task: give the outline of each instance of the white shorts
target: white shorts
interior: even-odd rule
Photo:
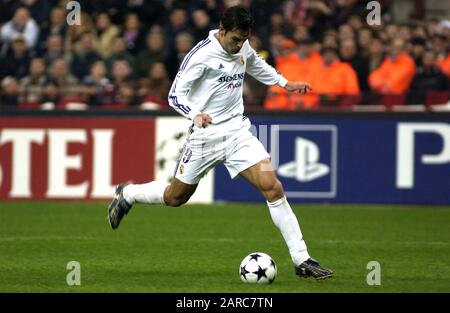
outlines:
[[[187,184],[198,184],[202,177],[206,175],[208,171],[220,163],[225,165],[232,179],[234,179],[239,173],[265,159],[271,158],[261,142],[250,132],[250,120],[246,117],[239,116],[218,125],[211,124],[204,128],[200,128],[192,125],[189,129],[188,136],[184,148],[175,168],[174,177]]]

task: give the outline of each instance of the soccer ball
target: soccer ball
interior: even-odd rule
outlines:
[[[269,284],[273,282],[277,274],[277,268],[275,263],[273,259],[268,255],[264,253],[260,252],[254,252],[245,257],[241,262],[239,272],[241,280],[245,283],[260,284]]]

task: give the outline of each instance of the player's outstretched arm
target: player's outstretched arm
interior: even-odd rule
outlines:
[[[312,90],[312,88],[310,84],[309,83],[301,82],[288,82],[284,87],[285,90],[289,92],[298,92],[302,94],[305,94]]]

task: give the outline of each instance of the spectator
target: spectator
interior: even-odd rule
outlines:
[[[131,12],[138,14],[140,20],[143,24],[143,29],[147,29],[156,24],[164,24],[166,15],[165,8],[165,2],[168,1],[160,0],[145,1],[143,0],[129,0],[122,2],[127,2],[127,6],[126,11]]]
[[[436,29],[438,33],[439,34],[445,37],[449,40],[450,40],[450,20],[448,19],[446,20],[441,20],[438,24]]]
[[[399,32],[399,25],[398,25],[391,23],[389,24],[387,24],[383,31],[386,35],[386,38],[381,38],[386,41],[390,41],[394,39],[398,36]]]
[[[210,29],[214,29],[219,27],[215,24],[212,24],[209,16],[208,16],[206,11],[202,9],[198,9],[192,12],[192,22],[193,26],[194,42],[196,43],[208,37]]]
[[[284,69],[290,65],[286,66],[286,64],[291,62],[293,58],[294,59],[297,59],[298,57],[295,52],[296,48],[296,44],[293,40],[289,39],[283,39],[279,44],[279,45],[278,49],[279,53],[275,58],[275,63],[277,68],[280,69]],[[290,80],[290,78],[287,79]]]
[[[268,25],[263,27],[259,29],[258,33],[263,43],[263,46],[271,46],[270,37],[279,35],[278,36],[283,38],[287,37],[291,37],[293,30],[289,23],[286,23],[282,11],[278,12],[273,12],[270,16],[270,21]]]
[[[318,73],[322,66],[323,61],[316,49],[315,42],[312,38],[308,37],[299,42],[298,49],[293,53],[281,58],[276,57],[276,67],[288,80],[299,81],[309,81],[314,87]],[[265,109],[287,109],[294,110],[302,107],[307,108],[314,107],[317,103],[317,97],[313,95],[287,94],[284,89],[277,86],[270,86],[264,105]],[[282,41],[282,46],[289,47],[289,41]]]
[[[218,24],[220,21],[221,15],[223,8],[220,0],[201,0],[199,1],[195,1],[192,5],[191,3],[190,10],[192,11],[196,9],[201,9],[205,10],[210,18],[212,23]],[[276,2],[279,0],[262,0],[267,7],[268,3],[269,2]],[[256,0],[252,2],[255,3],[258,1]]]
[[[141,77],[147,76],[151,65],[155,62],[165,62],[167,56],[167,52],[165,48],[165,42],[164,33],[157,31],[152,31],[147,35],[146,44],[147,44],[146,49],[140,52],[137,57],[137,64],[136,66],[137,70],[137,74]]]
[[[151,66],[149,70],[148,77],[141,79],[140,84],[139,96],[144,99],[144,103],[147,103],[147,107],[151,103],[157,106],[153,107],[159,109],[168,107],[167,96],[169,92],[172,82],[169,78],[168,72],[163,62],[154,62]]]
[[[433,49],[436,53],[436,62],[439,67],[446,75],[450,77],[450,50],[448,50],[448,42],[445,36],[441,34],[435,34],[433,35],[431,40]]]
[[[396,34],[396,38],[400,38],[404,40],[406,42],[410,42],[412,37],[412,32],[411,28],[407,25],[400,25],[399,29],[397,30],[399,31],[397,35]]]
[[[436,62],[440,69],[449,77],[450,77],[450,52],[448,52],[446,57],[442,57],[438,59],[437,60]]]
[[[169,55],[167,65],[168,63],[168,68],[171,80],[175,77],[178,69],[187,53],[191,50],[194,45],[194,38],[190,33],[186,32],[182,32],[177,35],[175,42],[175,49],[172,54]]]
[[[137,14],[133,13],[126,14],[123,30],[123,34],[122,35],[125,41],[126,48],[128,52],[130,52],[133,56],[137,54],[142,48],[142,42],[144,42],[144,35],[142,30],[142,26]]]
[[[261,38],[255,34],[254,34],[250,36],[249,41],[251,47],[257,52],[259,56],[265,60],[269,65],[274,66],[275,66],[275,61],[273,56],[271,53],[271,51],[264,46]]]
[[[374,71],[381,65],[383,61],[385,56],[383,42],[380,38],[376,37],[374,37],[371,42],[369,46],[368,63],[369,69],[369,73],[373,72]]]
[[[93,63],[90,69],[90,74],[83,79],[82,84],[82,94],[86,97],[87,103],[92,106],[99,106],[109,104],[113,102],[114,98],[114,86],[111,82],[107,77],[107,70],[104,61],[98,60]]]
[[[416,26],[413,31],[412,34],[413,38],[420,38],[427,39],[428,35],[427,36],[426,28],[423,26]]]
[[[355,37],[355,32],[353,28],[348,24],[344,24],[339,27],[338,36],[339,41],[343,41],[349,39],[354,39]]]
[[[74,75],[80,80],[89,74],[90,68],[95,61],[101,59],[100,55],[95,51],[94,33],[87,32],[82,34],[79,40],[79,44],[75,52],[72,57],[70,68],[73,75]]]
[[[125,39],[122,37],[117,37],[114,42],[114,43],[111,56],[107,59],[106,60],[106,64],[108,69],[108,73],[112,71],[113,65],[116,61],[116,60],[120,60],[122,59],[126,60],[131,67],[134,68],[136,67],[136,59],[131,53],[127,51],[126,46]]]
[[[421,66],[422,58],[426,48],[426,41],[424,38],[418,37],[414,37],[411,41],[410,56],[414,59],[416,66]]]
[[[95,26],[90,15],[82,11],[80,17],[80,24],[75,24],[68,27],[65,39],[64,48],[64,52],[71,54],[75,52],[80,41],[79,40],[82,35],[87,32],[90,33],[95,34],[96,32]]]
[[[107,13],[100,13],[96,18],[97,39],[97,44],[96,49],[102,58],[107,58],[111,56],[114,43],[115,39],[120,35],[120,29],[116,25],[112,24],[109,16]]]
[[[322,103],[326,102],[335,103],[336,100],[343,101],[344,98],[354,102],[351,104],[356,104],[360,93],[360,89],[356,72],[348,63],[340,61],[338,51],[334,48],[330,47],[326,47],[322,49],[323,65],[316,78],[315,92],[319,94]]]
[[[19,103],[19,86],[17,81],[16,78],[15,78],[11,76],[7,76],[1,80],[0,103],[2,107],[6,106],[11,107],[17,107]]]
[[[278,33],[270,35],[269,41],[269,45],[268,45],[270,53],[274,58],[278,55],[280,54],[279,49],[281,41],[282,41],[287,38],[282,34],[276,34]],[[263,37],[261,34],[260,38],[262,38],[263,44],[265,47],[265,40],[264,42]]]
[[[25,38],[22,34],[18,33],[12,40],[12,47],[4,57],[0,58],[0,77],[12,76],[18,79],[25,77],[28,73],[29,68],[31,59],[25,40]]]
[[[365,92],[369,90],[367,80],[369,73],[368,60],[357,53],[357,48],[356,43],[354,39],[347,39],[340,42],[340,54],[342,62],[348,62],[356,72],[358,77],[358,81],[361,91]]]
[[[78,0],[80,3],[82,8],[87,12],[93,15],[97,15],[101,13],[107,13],[111,18],[112,23],[116,24],[120,24],[123,20],[125,13],[129,11],[129,8],[127,7],[128,1],[120,0],[95,1],[89,0],[81,0],[83,1]],[[155,0],[149,2],[152,4],[156,1]],[[139,2],[148,2],[150,1],[136,1]]]
[[[129,84],[134,85],[135,81],[135,78],[133,74],[133,71],[130,65],[126,59],[118,59],[114,61],[111,74],[113,84],[114,84],[116,90],[118,89],[121,84],[125,83]]]
[[[19,1],[14,1],[16,2],[15,6],[12,7],[15,9],[19,9],[17,8],[23,7],[29,10],[30,14],[39,26],[40,25],[41,25],[47,21],[49,16],[50,9],[50,5],[49,0],[21,0]]]
[[[45,52],[43,56],[45,60],[46,64],[52,64],[55,59],[62,58],[64,57],[63,43],[63,39],[60,35],[54,34],[56,35],[50,35],[47,40]]]
[[[429,90],[440,93],[431,87],[441,86],[442,75],[436,73],[436,68],[423,65],[421,61],[435,59],[437,67],[450,78],[450,20],[431,19],[415,24],[397,24],[395,15],[384,15],[382,25],[365,26],[363,19],[368,12],[365,5],[368,1],[348,0],[298,0],[288,1],[266,0],[220,0],[166,1],[117,0],[99,1],[79,0],[82,8],[81,25],[68,26],[66,22],[66,0],[0,0],[0,80],[8,76],[20,78],[20,102],[31,102],[38,98],[40,85],[44,81],[45,99],[65,99],[57,81],[41,74],[45,62],[50,73],[54,64],[64,57],[69,63],[74,74],[90,88],[107,79],[104,69],[105,63],[109,73],[115,71],[114,64],[125,59],[127,64],[118,66],[121,73],[129,72],[123,80],[120,74],[114,75],[116,97],[112,102],[134,103],[147,94],[158,94],[158,78],[152,84],[149,72],[163,73],[165,68],[170,78],[176,75],[177,67],[191,47],[207,36],[210,29],[215,28],[223,9],[239,2],[254,12],[254,35],[249,40],[261,57],[287,76],[312,83],[315,92],[322,83],[321,78],[326,68],[331,72],[332,65],[323,65],[323,59],[318,52],[322,47],[338,49],[342,61],[347,62],[356,70],[359,88],[365,92],[369,90],[384,94],[404,95],[411,91],[410,98],[411,102],[425,101]],[[319,102],[317,94],[306,95],[294,94],[288,95],[272,86],[268,93],[263,85],[246,75],[243,88],[246,105],[256,106],[262,103],[268,108],[282,108],[291,109],[315,107]],[[390,0],[379,0],[382,5],[382,14],[388,12]],[[381,103],[368,93],[364,99],[371,103]],[[91,93],[89,99],[94,105],[98,105],[96,96]],[[396,54],[397,44],[403,41],[401,52]],[[417,73],[410,66],[409,58],[414,61]],[[306,44],[312,35],[318,42]],[[78,84],[74,84],[70,92],[75,95]],[[431,46],[434,52],[434,59],[427,50]],[[92,33],[91,39],[85,40],[85,33]],[[142,78],[138,87],[135,80],[138,76]],[[90,59],[91,52],[98,55]],[[340,100],[337,95],[331,99]],[[97,62],[102,57],[105,62]],[[14,86],[9,78],[8,84]],[[95,17],[95,26],[91,17]]]
[[[182,32],[192,32],[188,25],[188,18],[186,10],[180,7],[176,7],[169,13],[169,17],[167,25],[165,27],[165,37],[167,41],[169,51],[174,51],[176,43],[175,42],[175,38],[177,38],[178,34]]]
[[[1,27],[0,34],[0,41],[4,42],[1,55],[5,55],[9,49],[10,43],[19,34],[23,36],[26,43],[27,48],[31,50],[36,46],[38,38],[39,32],[39,28],[35,21],[30,17],[29,9],[22,7],[15,11],[13,19],[11,20]]]
[[[436,53],[432,50],[428,50],[423,53],[422,59],[421,66],[417,68],[417,72],[412,82],[410,90],[411,90],[410,97],[414,98],[408,102],[412,103],[426,103],[426,94],[430,91],[450,91],[450,80],[439,68],[436,64]]]
[[[434,18],[431,18],[426,21],[426,31],[429,37],[431,37],[436,34],[438,33],[437,28],[439,20]]]
[[[284,14],[290,25],[305,25],[310,28],[311,35],[315,37],[320,37],[323,33],[324,29],[328,28],[332,23],[333,9],[328,4],[321,0],[299,0],[297,1],[288,1],[284,7]]]
[[[295,42],[299,42],[306,38],[310,37],[309,31],[307,27],[304,25],[300,25],[296,26],[293,32],[293,37],[292,37]]]
[[[62,93],[57,84],[56,81],[52,80],[48,80],[45,84],[43,90],[41,100],[41,104],[49,107],[54,108],[61,100],[63,98]]]
[[[324,36],[322,40],[322,47],[332,47],[336,49],[339,47],[338,41],[339,41],[338,33],[337,35],[336,33],[331,31],[327,31]]]
[[[138,98],[137,98],[134,85],[129,83],[121,83],[118,87],[117,92],[114,99],[114,105],[120,107],[124,107],[129,106],[127,107],[136,106],[138,103]]]
[[[51,102],[56,105],[62,100],[69,98],[73,98],[78,96],[79,92],[78,79],[69,72],[69,67],[65,59],[60,58],[55,60],[54,60],[50,67],[48,75],[48,79],[44,87],[43,98],[42,102]]]
[[[305,78],[308,79],[313,73],[316,70],[322,66],[323,60],[321,56],[317,50],[315,42],[311,37],[309,37],[299,42],[298,47],[298,55],[299,59],[305,62],[306,68],[304,69],[305,73]]]
[[[282,12],[282,8],[283,2],[278,0],[252,0],[250,4],[246,6],[249,7],[253,17],[254,21],[253,28],[256,30],[260,29],[265,26],[270,19],[270,15],[274,12]],[[210,14],[213,12],[209,12],[208,15],[212,17],[218,13],[219,13],[219,10],[216,10],[216,13]],[[212,21],[218,23],[220,19],[216,19]],[[215,2],[215,0],[211,0],[213,1],[208,2]]]
[[[347,21],[347,24],[350,25],[353,30],[357,32],[358,32],[365,27],[362,21],[360,16],[356,14],[351,14],[353,15],[350,15]]]
[[[359,54],[364,57],[368,57],[370,53],[370,47],[373,37],[373,33],[371,29],[367,28],[362,28],[358,30],[357,37],[357,45],[360,49],[360,50]]]
[[[353,0],[340,0],[335,2],[332,14],[330,14],[334,24],[336,26],[344,24],[350,17],[354,15],[361,16],[365,16],[367,13],[365,1]]]
[[[41,55],[44,54],[47,47],[46,44],[48,44],[48,38],[55,35],[60,36],[63,43],[66,35],[67,30],[66,13],[66,9],[62,7],[58,6],[51,9],[50,18],[49,22],[44,22],[39,35],[39,44],[38,51]]]
[[[398,38],[391,41],[389,49],[389,55],[385,59],[379,68],[369,74],[369,85],[373,91],[382,94],[394,94],[398,95],[406,93],[415,74],[416,68],[414,61],[405,51],[405,43],[403,39]]]
[[[21,97],[21,102],[29,104],[39,104],[42,96],[44,87],[47,81],[46,70],[46,64],[44,58],[33,58],[31,61],[29,75],[21,79],[20,83]]]

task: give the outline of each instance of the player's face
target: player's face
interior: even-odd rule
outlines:
[[[225,32],[225,30],[224,29],[220,29],[219,34],[221,41],[223,47],[225,51],[231,54],[235,54],[239,52],[243,45],[245,41],[249,38],[250,34],[250,31],[243,31],[238,29],[231,31]]]

